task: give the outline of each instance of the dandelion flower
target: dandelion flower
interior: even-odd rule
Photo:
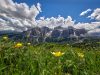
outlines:
[[[27,45],[31,45],[31,43],[27,43]]]
[[[77,53],[80,58],[84,58],[84,54],[82,53]]]
[[[57,52],[51,52],[55,57],[59,57],[63,55],[65,53],[63,53],[59,51]]]
[[[4,35],[3,40],[8,40],[8,38],[9,37],[5,36]]]
[[[17,43],[15,46],[15,48],[19,48],[23,46],[23,44],[21,43]]]

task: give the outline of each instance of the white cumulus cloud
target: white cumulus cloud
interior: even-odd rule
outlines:
[[[47,18],[45,19],[44,17],[40,17],[40,20],[37,20],[37,24],[39,27],[46,26],[50,28],[53,28],[59,26],[65,27],[72,26],[74,25],[74,21],[72,20],[71,16],[69,16],[65,19],[63,16],[62,18],[59,14],[59,16],[55,18],[56,17]]]
[[[91,15],[89,16],[88,17],[92,19],[99,20],[100,22],[100,8],[96,8],[98,9],[95,9]]]
[[[34,5],[32,5],[29,9],[29,6],[25,3],[18,3],[20,4],[16,3],[15,3],[11,0],[1,0],[0,3],[0,17],[2,21],[0,23],[2,26],[0,29],[3,30],[7,30],[11,28],[13,29],[11,30],[20,31],[27,30],[28,27],[34,27],[32,26],[36,25],[35,20],[36,16],[40,13],[38,12],[41,12],[41,7],[39,6],[41,6],[38,2],[36,6]]]
[[[79,23],[74,25],[74,28],[76,28],[76,29],[84,29],[87,30],[87,35],[89,35],[89,36],[100,36],[100,32],[99,32],[100,31],[100,22],[91,22],[91,23]],[[99,33],[99,34],[98,34]]]
[[[88,31],[89,36],[99,36],[100,38],[100,28],[95,29],[90,31]]]

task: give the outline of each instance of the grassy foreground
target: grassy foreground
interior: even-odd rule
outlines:
[[[51,43],[47,43],[35,45],[32,45],[28,43],[20,43],[23,44],[18,46],[20,47],[15,46],[16,44],[16,42],[9,40],[4,39],[6,40],[1,39],[0,42],[0,75],[100,75],[100,45],[95,47],[91,46],[87,46],[85,47],[86,44],[84,44],[80,47],[74,47],[68,44],[63,44]]]

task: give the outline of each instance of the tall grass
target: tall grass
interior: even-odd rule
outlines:
[[[64,44],[50,43],[46,43],[34,45],[27,45],[27,43],[23,43],[23,47],[19,48],[14,48],[15,42],[10,40],[5,41],[1,39],[0,40],[0,75],[100,75],[100,50],[99,46],[94,48],[93,48],[89,46],[85,47],[85,43],[81,48],[79,47],[74,47],[68,44]],[[64,52],[64,55],[58,57],[54,56],[51,52],[55,52],[58,51]],[[85,56],[81,57],[77,54],[79,53],[83,53],[84,55]]]

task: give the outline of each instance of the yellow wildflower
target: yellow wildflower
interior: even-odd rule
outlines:
[[[31,45],[31,43],[27,43],[27,45]]]
[[[23,44],[21,43],[17,43],[15,46],[15,48],[19,48],[23,46]]]
[[[82,53],[77,53],[80,58],[83,58],[84,56],[84,54]]]
[[[8,40],[8,38],[9,37],[5,36],[4,35],[3,40]]]
[[[59,57],[63,55],[65,53],[63,53],[59,51],[57,52],[51,52],[55,57]]]

